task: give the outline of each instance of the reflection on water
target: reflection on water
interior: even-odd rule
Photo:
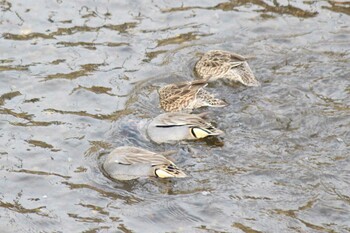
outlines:
[[[230,0],[232,1],[220,3],[216,5],[211,7],[191,6],[184,6],[178,7],[162,10],[162,12],[167,13],[165,12],[184,11],[197,9],[212,10],[233,11],[242,6],[251,5],[255,5],[261,8],[254,11],[258,12],[269,13],[286,14],[291,15],[296,17],[305,18],[314,17],[318,13],[299,8],[289,4],[285,6],[278,3],[278,1],[273,1],[272,3],[268,3],[262,0]]]
[[[346,1],[345,2],[339,1],[326,1],[328,2],[330,6],[322,6],[322,8],[330,10],[335,12],[342,13],[349,15],[350,15],[350,2]]]
[[[349,1],[287,1],[265,0],[199,1],[129,1],[124,3],[112,1],[37,1],[34,5],[29,1],[17,0],[11,1],[1,0],[0,5],[0,128],[0,228],[5,232],[276,232],[350,232],[349,139],[350,114],[349,47]],[[252,58],[249,63],[262,87],[249,88],[238,85],[232,88],[220,82],[208,85],[208,90],[230,104],[224,109],[201,109],[197,112],[209,111],[215,126],[226,131],[222,137],[198,141],[156,145],[147,139],[139,126],[162,112],[159,106],[157,90],[166,84],[194,80],[193,67],[202,53],[214,49],[228,50]],[[123,146],[140,146],[151,151],[177,151],[168,157],[185,170],[189,177],[181,180],[142,179],[128,182],[112,181],[101,172],[101,161],[114,147]]]

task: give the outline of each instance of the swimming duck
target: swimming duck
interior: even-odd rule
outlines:
[[[163,109],[168,112],[172,112],[179,111],[186,109],[192,110],[192,109],[201,107],[205,106],[218,107],[223,107],[228,104],[222,100],[216,98],[211,94],[207,91],[203,89],[207,85],[207,81],[203,80],[196,80],[191,82],[183,82],[171,84],[165,86],[159,89],[160,104]]]
[[[204,138],[208,136],[214,136],[224,133],[220,130],[215,128],[208,122],[204,120],[206,113],[196,114],[181,113],[177,112],[167,113],[161,114],[156,117],[148,124],[147,129],[147,134],[151,140],[157,143],[169,143],[182,140],[192,140]]]
[[[196,74],[197,74],[198,78],[206,80],[210,82],[223,78],[225,80],[231,82],[239,82],[247,86],[260,86],[254,75],[247,62],[247,58],[244,57],[238,54],[220,50],[213,50],[204,54],[201,58],[196,64],[194,69]]]
[[[118,180],[128,180],[135,179],[143,177],[154,177],[165,178],[174,177],[181,178],[186,177],[186,174],[182,171],[172,162],[164,157],[163,155],[149,151],[144,149],[133,147],[123,146],[115,149],[109,154],[103,164],[103,168],[108,175],[112,178]]]

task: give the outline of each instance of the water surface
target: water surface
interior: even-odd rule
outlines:
[[[350,137],[349,133],[350,123],[350,3],[345,1],[288,1],[256,0],[208,1],[88,1],[44,1],[2,0],[0,4],[0,192],[0,229],[4,232],[350,232]],[[226,133],[222,138],[171,145],[157,145],[148,141],[134,129],[138,121],[150,119],[161,113],[156,89],[168,83],[194,80],[193,66],[203,52],[213,49],[222,49],[253,57],[249,63],[261,85],[255,89],[238,85],[233,88],[220,83],[210,84],[209,89],[228,102],[229,106],[223,109],[200,109],[211,112],[212,121]],[[156,179],[115,182],[104,176],[100,170],[101,158],[113,148],[121,145],[132,145],[155,151],[177,150],[171,158],[189,174],[189,178],[176,180],[160,180]]]

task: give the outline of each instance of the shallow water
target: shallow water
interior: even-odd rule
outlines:
[[[0,232],[350,232],[350,137],[349,133],[350,121],[350,3],[345,1],[306,1],[234,0],[226,2],[214,1],[126,1],[120,4],[113,1],[34,1],[4,1],[0,2],[0,128]],[[146,140],[134,127],[139,121],[149,119],[161,113],[156,90],[167,83],[194,79],[192,68],[201,53],[213,49],[222,49],[253,57],[249,64],[262,85],[256,88],[228,87],[221,83],[210,84],[209,89],[231,104],[223,109],[199,109],[211,112],[211,120],[226,133],[221,138],[171,145],[157,145]],[[122,145],[135,145],[154,151],[178,150],[171,158],[191,177],[177,180],[144,179],[127,182],[115,182],[103,175],[100,168],[102,157],[113,148]]]

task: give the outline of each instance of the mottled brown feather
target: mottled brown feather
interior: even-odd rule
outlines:
[[[203,55],[201,59],[196,63],[194,70],[198,78],[208,81],[214,81],[223,78],[235,82],[240,82],[245,85],[250,86],[258,86],[259,84],[249,66],[246,58],[238,54],[233,53],[225,51],[217,50],[212,50]]]
[[[159,91],[160,105],[164,110],[169,112],[180,111],[184,109],[189,109],[198,108],[204,106],[221,107],[220,101],[223,102],[222,100],[218,100],[212,95],[208,92],[202,89],[208,84],[205,80],[196,80],[191,82],[183,82],[174,84],[170,84],[166,86],[161,88]],[[206,93],[205,95],[201,93]]]

